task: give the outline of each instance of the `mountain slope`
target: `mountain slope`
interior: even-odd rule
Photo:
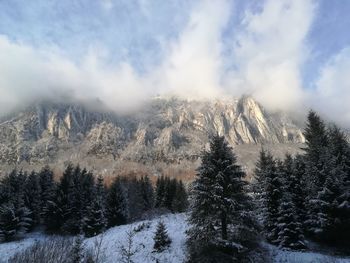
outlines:
[[[101,244],[100,254],[100,260],[105,263],[121,261],[121,255],[120,250],[121,246],[127,246],[128,242],[127,237],[127,232],[136,229],[140,229],[140,225],[144,225],[142,230],[135,232],[133,239],[132,250],[136,252],[132,259],[136,263],[156,262],[181,263],[186,259],[186,231],[188,228],[188,224],[186,220],[186,214],[169,214],[154,219],[111,228],[104,233],[92,238],[84,239],[84,249],[96,249],[95,244]],[[301,252],[282,250],[268,244],[264,244],[266,248],[267,256],[274,263],[279,263],[283,262],[288,263],[304,263],[323,262],[342,263],[349,262],[349,257],[341,257],[325,255],[315,252]],[[6,262],[18,252],[24,251],[37,241],[45,242],[46,238],[51,238],[39,232],[27,234],[24,239],[7,243],[0,244],[0,262]],[[165,224],[170,238],[172,242],[169,248],[160,253],[153,253],[153,238],[156,227],[159,220],[162,220]]]
[[[107,112],[92,110],[87,107],[77,104],[39,103],[11,115],[0,122],[0,162],[1,166],[55,164],[69,160],[75,162],[89,159],[91,163],[97,160],[95,169],[100,169],[98,162],[125,161],[148,165],[156,163],[178,164],[184,161],[189,162],[194,162],[205,145],[210,134],[217,133],[225,135],[230,144],[234,145],[281,144],[295,144],[304,142],[301,127],[284,113],[269,113],[257,102],[253,98],[245,96],[238,99],[215,101],[187,101],[174,98],[168,99],[159,98],[149,101],[139,112],[123,115]]]

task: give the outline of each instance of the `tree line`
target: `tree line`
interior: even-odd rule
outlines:
[[[53,171],[47,166],[36,172],[29,173],[22,171],[13,170],[0,181],[0,240],[9,241],[23,233],[30,231],[39,226],[43,226],[48,233],[77,235],[82,234],[89,237],[99,234],[107,228],[128,223],[137,220],[150,213],[157,211],[183,212],[187,207],[187,191],[181,180],[167,178],[163,176],[158,177],[155,188],[148,176],[137,177],[116,177],[107,188],[102,176],[95,177],[93,173],[71,164],[66,167],[60,180],[55,181]]]

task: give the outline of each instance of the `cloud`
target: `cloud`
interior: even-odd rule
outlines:
[[[229,73],[227,84],[234,94],[244,93],[248,93],[253,95],[265,105],[273,109],[296,109],[303,100],[304,94],[302,85],[301,69],[303,62],[308,58],[308,50],[305,40],[313,20],[315,7],[312,1],[305,1],[301,0],[293,1],[278,1],[268,0],[262,7],[260,12],[247,11],[238,34],[234,40],[234,59],[236,63],[237,70]]]
[[[184,97],[201,99],[202,98],[213,98],[221,96],[223,89],[221,85],[222,72],[224,67],[222,56],[223,47],[222,42],[222,32],[228,21],[231,7],[228,2],[223,0],[215,1],[205,0],[197,7],[191,15],[187,26],[176,41],[169,45],[169,51],[166,58],[157,71],[155,76],[159,86],[167,87],[163,91]]]
[[[98,99],[103,101],[106,106],[117,111],[135,108],[149,95],[142,85],[143,81],[139,78],[131,66],[126,63],[119,64],[118,66],[106,66],[103,57],[108,54],[100,55],[91,51],[80,64],[76,64],[55,50],[51,49],[39,50],[16,43],[10,42],[7,38],[2,36],[0,39],[0,66],[1,78],[0,76],[1,111],[8,111],[37,99],[56,99],[60,97],[67,97],[84,101],[90,101]]]
[[[342,124],[348,128],[350,128],[350,59],[350,46],[342,50],[337,54],[330,58],[322,69],[316,84],[316,90],[310,91],[310,101],[312,102],[312,106],[326,116],[335,121]]]
[[[178,37],[163,44],[164,58],[162,62],[155,66],[150,66],[144,74],[137,72],[129,61],[125,60],[115,64],[107,63],[110,52],[102,48],[90,48],[89,52],[80,62],[76,62],[65,56],[65,52],[57,47],[47,47],[35,48],[11,41],[5,36],[0,37],[0,59],[2,63],[0,67],[2,74],[0,78],[1,110],[7,110],[39,98],[55,98],[59,95],[72,97],[84,101],[100,100],[108,107],[117,111],[132,110],[139,106],[146,98],[158,94],[171,94],[191,98],[207,98],[220,95],[221,51],[221,32],[229,17],[229,5],[227,1],[221,0],[216,2],[208,1],[201,1],[191,15],[188,24]]]
[[[183,1],[184,11],[189,14],[174,15],[169,24],[169,34],[160,34],[168,27],[164,24],[165,18],[174,7],[155,4],[151,1],[141,0],[132,3],[128,10],[137,10],[124,25],[108,16],[113,14],[117,2],[101,0],[100,4],[107,4],[106,20],[95,19],[96,28],[91,27],[86,36],[83,31],[76,46],[81,48],[83,55],[78,59],[65,49],[62,41],[56,46],[45,40],[42,45],[22,42],[17,38],[0,34],[0,112],[7,112],[14,108],[38,99],[49,98],[69,97],[85,101],[100,100],[108,107],[116,111],[125,111],[137,109],[146,99],[157,94],[170,94],[192,99],[203,99],[251,94],[271,110],[302,110],[311,105],[334,118],[350,120],[350,108],[346,105],[350,98],[349,91],[350,47],[333,56],[321,69],[320,75],[313,84],[314,89],[305,89],[302,75],[304,66],[312,55],[308,34],[314,22],[318,7],[313,0],[267,0],[254,6],[248,5],[238,11],[237,2],[226,0],[212,1],[208,0],[196,1],[190,5]],[[101,36],[90,45],[89,36]],[[111,35],[114,24],[120,25],[115,30],[116,38]],[[78,25],[79,31],[84,29],[84,22]],[[109,44],[104,46],[104,36]],[[158,11],[164,14],[158,18]],[[142,18],[136,20],[140,12]],[[161,25],[152,31],[156,24]],[[158,24],[152,18],[159,19]],[[237,12],[244,13],[239,17]],[[116,48],[111,48],[115,42]],[[137,66],[142,64],[142,70]],[[107,26],[101,29],[102,24]]]

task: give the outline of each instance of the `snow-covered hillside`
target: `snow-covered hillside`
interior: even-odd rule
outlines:
[[[108,230],[103,234],[92,238],[85,239],[84,244],[84,248],[93,248],[96,242],[102,241],[101,250],[104,255],[101,261],[107,263],[120,262],[120,248],[127,245],[127,232],[132,231],[136,232],[133,239],[133,250],[137,251],[133,257],[135,263],[161,262],[168,263],[174,263],[183,262],[186,257],[185,252],[186,231],[188,227],[185,214],[169,214],[153,220],[148,220],[127,225],[112,228]],[[282,251],[272,246],[268,245],[266,246],[270,253],[273,263],[346,263],[350,262],[350,257],[344,258],[333,257],[316,253],[306,252],[302,252]],[[45,240],[46,236],[38,233],[33,233],[28,235],[23,240],[7,243],[0,244],[0,262],[8,263],[10,258],[17,252],[23,250],[31,245],[36,241],[41,240]],[[172,242],[169,248],[165,251],[161,253],[153,253],[153,238],[157,223],[161,220],[165,223]],[[133,230],[140,228],[141,224],[144,228],[138,231]]]

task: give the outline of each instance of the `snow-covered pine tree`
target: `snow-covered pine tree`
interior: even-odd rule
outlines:
[[[51,170],[49,166],[44,166],[40,171],[38,175],[39,177],[39,181],[41,192],[41,217],[44,218],[46,217],[45,212],[47,209],[48,203],[49,201],[53,201],[55,199],[56,189],[56,184],[53,177],[54,177],[53,171]]]
[[[350,221],[343,221],[341,217],[338,209],[341,203],[340,196],[342,197],[343,179],[346,175],[339,165],[337,165],[336,157],[330,155],[328,159],[325,163],[325,167],[323,171],[325,177],[325,181],[323,185],[320,189],[315,199],[311,199],[311,203],[317,208],[317,216],[312,229],[318,239],[334,243],[341,237],[337,235],[340,234],[338,227],[343,228],[342,224],[349,222]]]
[[[260,220],[263,223],[266,216],[265,214],[266,210],[265,197],[266,199],[266,187],[267,173],[270,172],[271,165],[272,161],[273,158],[271,154],[264,149],[261,149],[260,153],[259,154],[259,158],[256,164],[256,166],[254,174],[254,181],[252,185],[252,189],[254,194],[254,200],[256,204],[257,209],[257,213]]]
[[[1,180],[0,185],[1,193],[0,200],[0,204],[10,202],[16,202],[21,199],[23,199],[25,183],[27,175],[27,174],[22,171],[23,170],[18,171],[14,169]]]
[[[128,211],[126,195],[125,191],[122,184],[121,179],[120,177],[116,177],[109,189],[108,191],[107,198],[106,209],[107,213],[108,225],[112,227],[112,226],[121,225],[127,223],[128,217]]]
[[[335,158],[336,165],[338,171],[333,171],[333,174],[335,174],[336,179],[339,183],[339,192],[334,204],[337,204],[334,213],[335,222],[333,226],[332,235],[328,237],[332,243],[342,244],[346,246],[350,246],[350,145],[347,137],[343,131],[335,125],[331,125],[328,130],[330,143],[329,151],[331,155]]]
[[[5,241],[9,241],[15,237],[20,234],[26,233],[31,225],[30,210],[25,207],[22,200],[20,200],[15,204],[11,202],[5,203],[0,206],[0,231],[2,236]]]
[[[154,252],[156,252],[158,253],[163,251],[169,247],[171,243],[171,240],[168,235],[165,224],[161,221],[159,221],[157,225],[157,228],[153,239],[154,241],[154,247],[153,245]]]
[[[234,154],[223,136],[215,135],[210,140],[210,149],[202,153],[201,164],[198,169],[191,193],[191,201],[189,221],[191,226],[188,232],[188,242],[189,262],[229,262],[242,260],[248,247],[253,246],[255,239],[255,229],[252,224],[253,220],[249,211],[251,210],[250,201],[244,190],[245,183],[243,180],[244,174],[241,169],[236,163],[236,158]]]
[[[127,238],[126,243],[127,241],[126,245],[122,245],[120,248],[120,261],[117,262],[126,263],[134,263],[134,257],[138,251],[138,249],[134,244],[134,240],[135,232],[131,229],[129,229],[126,233]]]
[[[281,177],[280,181],[283,186],[282,188],[282,199],[278,209],[277,226],[277,235],[278,237],[275,243],[284,248],[288,248],[297,250],[305,248],[305,244],[302,229],[302,222],[300,222],[300,218],[298,216],[295,200],[296,196],[300,193],[300,183],[293,173],[294,162],[292,156],[289,154],[287,154],[283,163],[279,163],[279,174]]]
[[[107,224],[106,212],[105,203],[105,189],[102,176],[97,177],[97,183],[95,187],[94,195],[94,199],[91,205],[88,209],[84,226],[84,233],[90,237],[99,234],[106,228]]]
[[[291,180],[291,185],[293,189],[292,201],[295,206],[296,211],[295,211],[301,225],[304,234],[305,230],[305,224],[307,211],[306,210],[306,203],[305,205],[307,194],[306,190],[305,173],[305,164],[304,157],[301,155],[296,155],[293,162],[293,170]]]
[[[279,210],[277,221],[278,237],[275,243],[279,245],[279,246],[283,248],[287,248],[295,250],[305,249],[306,248],[304,240],[304,236],[302,233],[301,225],[296,216],[295,211],[296,210],[294,204],[288,196],[287,192],[282,199]]]
[[[268,161],[267,169],[265,185],[265,189],[264,208],[265,209],[264,216],[264,226],[266,237],[268,241],[274,244],[277,242],[278,236],[278,231],[277,222],[278,214],[282,196],[282,183],[281,178],[282,180],[281,162],[274,160],[271,154]]]
[[[40,224],[41,215],[41,190],[39,182],[39,178],[37,173],[33,171],[30,174],[27,178],[26,183],[25,181],[24,198],[24,204],[31,212],[30,216],[32,221],[32,223],[31,227],[34,227]]]
[[[62,230],[67,233],[74,234],[79,234],[84,229],[86,217],[88,213],[89,208],[91,205],[94,192],[94,179],[92,174],[85,169],[80,169],[80,167],[76,166],[73,173],[68,190],[68,198],[66,220],[62,226]]]

